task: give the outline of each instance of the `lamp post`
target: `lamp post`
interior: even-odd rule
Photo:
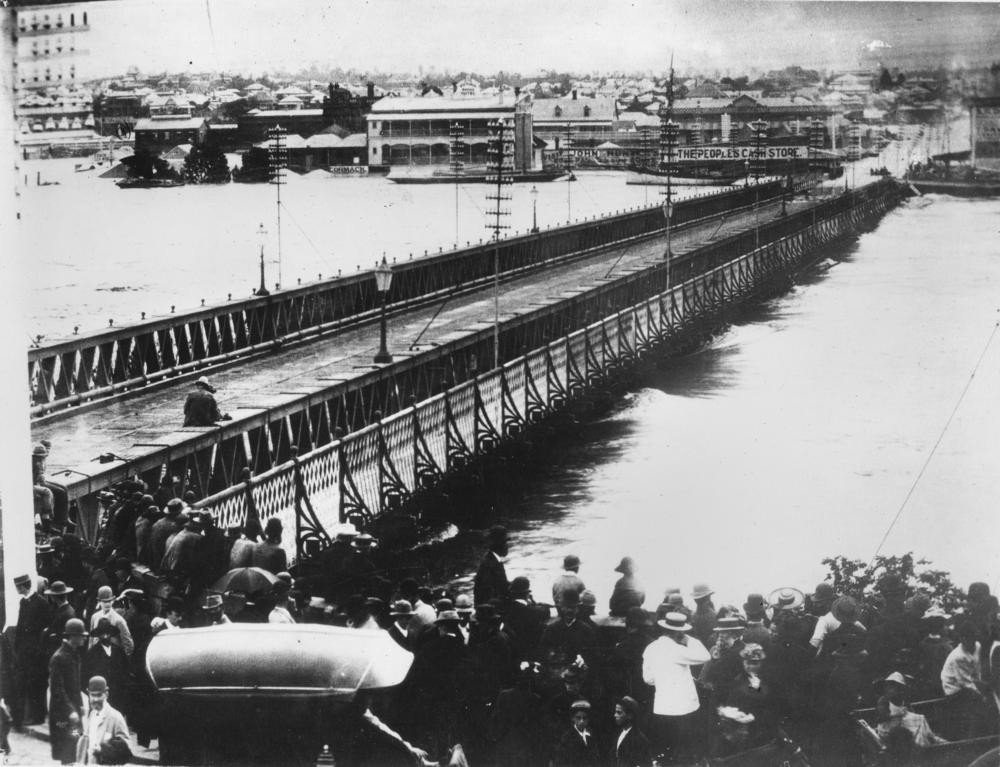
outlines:
[[[745,180],[745,187],[749,187],[750,169],[750,163],[749,159],[744,161],[745,173],[746,173]]]
[[[265,238],[267,233],[262,223],[260,223],[257,234],[260,238],[260,256],[259,260],[260,280],[260,285],[255,295],[260,296],[268,296],[270,294],[265,285],[264,249]]]
[[[393,273],[383,253],[382,263],[375,269],[376,286],[381,298],[380,337],[380,348],[374,359],[375,364],[384,364],[391,363],[393,359],[387,348],[387,326],[386,319],[387,297],[392,281]]]
[[[530,191],[531,199],[532,197],[533,213],[533,225],[531,231],[533,233],[538,233],[537,214],[537,204],[538,190],[536,185],[533,185]]]

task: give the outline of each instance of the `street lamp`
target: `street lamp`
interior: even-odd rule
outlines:
[[[264,245],[267,233],[261,222],[257,233],[260,238],[260,256],[259,260],[260,280],[260,284],[258,289],[255,294],[257,296],[268,296],[270,294],[265,285],[264,249]]]
[[[391,285],[393,274],[391,267],[387,263],[384,253],[381,264],[375,269],[376,287],[382,299],[381,306],[380,331],[380,348],[374,359],[375,364],[385,364],[390,363],[394,360],[387,350],[386,332],[387,334],[386,319],[387,296]]]
[[[750,163],[749,159],[744,161],[745,173],[746,173],[745,180],[745,187],[749,187],[750,167]]]
[[[532,233],[538,233],[537,214],[537,204],[538,190],[536,185],[533,185],[530,191],[531,199],[532,197],[533,213],[533,226],[531,230]]]

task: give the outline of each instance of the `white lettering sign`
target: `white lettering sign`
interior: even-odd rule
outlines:
[[[676,151],[677,162],[716,162],[753,160],[757,158],[755,146],[725,146],[713,146],[679,147]],[[763,147],[763,159],[774,160],[809,159],[809,147],[801,146],[772,146]]]
[[[351,166],[330,166],[329,171],[336,175],[368,175],[368,166],[353,165]]]

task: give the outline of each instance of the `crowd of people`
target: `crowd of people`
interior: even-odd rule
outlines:
[[[892,572],[879,580],[874,596],[840,594],[827,582],[806,593],[792,586],[748,595],[742,605],[716,605],[708,584],[645,593],[632,558],[623,556],[606,612],[586,582],[579,556],[568,555],[542,598],[527,578],[506,573],[509,539],[505,527],[491,527],[471,593],[444,590],[410,577],[393,579],[380,567],[374,538],[345,524],[329,547],[290,570],[279,519],[221,530],[211,515],[191,507],[191,499],[167,497],[169,486],[148,494],[140,484],[126,484],[111,503],[94,547],[64,528],[39,547],[38,574],[13,579],[21,600],[17,623],[3,634],[0,698],[13,728],[48,722],[53,758],[62,762],[127,760],[116,714],[141,746],[158,737],[159,699],[145,664],[146,649],[158,633],[233,622],[314,623],[385,632],[414,658],[401,685],[365,702],[365,720],[397,739],[402,753],[419,760],[443,760],[459,742],[472,765],[614,765],[689,764],[760,748],[843,749],[855,740],[853,710],[870,706],[872,727],[887,746],[903,750],[996,733],[1000,680],[1000,628],[997,599],[983,582],[970,585],[963,608],[952,616]],[[362,732],[330,735],[344,764],[372,763]],[[909,708],[913,700],[944,698],[943,714],[932,721]],[[254,586],[226,580],[230,571],[256,568],[268,575]]]

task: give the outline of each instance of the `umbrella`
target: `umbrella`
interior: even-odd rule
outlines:
[[[278,580],[276,576],[270,572],[258,567],[244,567],[232,569],[228,572],[214,584],[213,589],[221,593],[236,591],[246,594],[251,594],[263,591],[268,591]]]

